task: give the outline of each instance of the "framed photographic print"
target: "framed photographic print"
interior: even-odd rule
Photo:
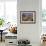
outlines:
[[[23,24],[35,24],[36,22],[36,11],[20,11],[20,23]]]

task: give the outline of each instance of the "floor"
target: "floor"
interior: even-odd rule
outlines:
[[[0,46],[5,46],[5,42],[3,41],[2,43],[0,40]],[[41,44],[43,45],[39,45],[42,46],[46,46],[46,43]],[[33,46],[39,46],[37,44],[33,44]]]
[[[3,41],[4,42],[0,42],[0,46],[5,46],[5,42]]]

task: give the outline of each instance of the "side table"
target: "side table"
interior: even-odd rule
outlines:
[[[17,46],[17,35],[9,32],[9,33],[5,35],[5,46]]]

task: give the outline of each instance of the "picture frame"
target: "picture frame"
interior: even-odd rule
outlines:
[[[20,11],[20,23],[23,24],[35,24],[36,22],[36,11]]]

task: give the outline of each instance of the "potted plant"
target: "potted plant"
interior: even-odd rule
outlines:
[[[3,18],[0,18],[0,27],[2,27],[3,26],[5,21],[4,20]]]

